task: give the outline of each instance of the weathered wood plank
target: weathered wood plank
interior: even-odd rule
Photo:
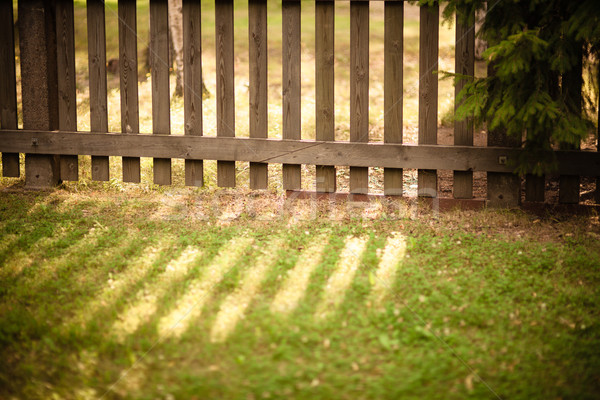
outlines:
[[[384,122],[384,143],[403,143],[403,116],[402,112],[403,104],[403,37],[404,3],[394,1],[387,1],[384,6],[385,20],[384,55],[384,107],[385,111]],[[389,195],[403,195],[403,169],[384,169],[384,194]]]
[[[487,172],[487,196],[488,204],[492,207],[515,207],[519,205],[521,201],[521,185],[520,178],[516,175],[509,173],[499,173],[499,171]],[[503,129],[488,130],[487,141],[487,146],[520,147],[521,143],[520,138],[514,137],[509,137]],[[488,76],[492,76],[495,72],[495,65],[492,63],[488,65]]]
[[[156,135],[142,134],[137,135],[64,132],[48,132],[40,130],[1,130],[0,135],[0,152],[43,154],[75,154],[198,159],[319,165],[346,165],[362,167],[376,166],[388,168],[435,169],[486,171],[509,174],[512,170],[511,163],[515,163],[521,151],[517,148],[428,145],[336,142],[320,142],[304,140],[279,140],[275,139]],[[558,173],[565,175],[589,175],[591,171],[600,171],[600,151],[555,151],[558,162]]]
[[[168,16],[168,4],[167,0],[150,0],[150,58],[152,89],[152,124],[153,134],[170,134],[170,99],[169,76],[169,39]],[[171,185],[171,160],[166,158],[160,158],[154,157],[154,183],[160,185]]]
[[[525,184],[525,200],[529,202],[544,202],[545,176],[538,176],[530,174],[527,174]]]
[[[23,125],[25,129],[58,130],[58,95],[56,53],[56,21],[52,3],[41,0],[32,0],[18,2],[20,59],[23,117]],[[59,157],[33,152],[37,154],[25,154],[25,187],[32,189],[51,188],[60,182]],[[11,151],[17,153],[20,151]]]
[[[457,16],[456,26],[455,47],[455,73],[467,76],[474,76],[475,30],[474,24],[467,25],[461,22]],[[468,199],[473,197],[473,174],[469,171],[454,171],[453,190],[454,198]],[[473,145],[473,124],[471,119],[455,121],[454,128],[454,144],[469,146]],[[460,92],[468,81],[461,79],[455,83],[455,110],[461,105],[457,100]]]
[[[439,34],[439,5],[433,6],[421,6],[420,12],[419,77],[419,131],[418,144],[437,144],[437,119],[438,87],[438,76],[434,73],[438,68]],[[418,171],[418,195],[425,197],[437,197],[437,171]]]
[[[598,116],[597,121],[597,149],[600,153],[600,92],[599,94],[597,106]],[[600,176],[599,174],[596,178],[596,183],[595,200],[597,204],[600,204]],[[597,75],[598,83],[598,87],[600,87],[600,65],[599,63],[598,68]]]
[[[138,77],[137,48],[137,31],[136,2],[133,0],[119,0],[118,5],[119,27],[119,58],[120,80],[121,124],[121,131],[124,133],[135,134],[139,133]],[[140,158],[134,158],[124,157],[122,160],[122,173],[124,182],[130,182],[139,183],[141,179],[140,164]]]
[[[350,118],[350,142],[368,142],[369,128],[369,4],[365,2],[350,1],[350,8],[350,47],[350,99],[351,103]],[[350,193],[361,194],[368,194],[368,168],[350,167]]]
[[[16,75],[15,70],[15,50],[13,16],[13,3],[8,1],[4,1],[0,3],[0,36],[3,38],[0,42],[0,129],[17,129],[17,124]],[[2,153],[2,173],[4,177],[20,177],[19,153]]]
[[[76,97],[75,64],[74,27],[74,18],[73,1],[65,0],[58,0],[56,4],[57,71],[59,125],[59,129],[64,130],[73,131],[77,131],[77,106]],[[60,175],[62,180],[78,181],[78,156],[61,156],[60,163]]]
[[[202,60],[201,53],[202,49],[201,42],[201,10],[200,3],[196,0],[184,0],[182,5],[183,9],[183,41],[184,63],[184,111],[185,135],[203,135],[202,105]],[[188,186],[195,186],[200,187],[204,185],[203,176],[203,160],[185,160],[185,184]]]
[[[315,67],[316,113],[316,140],[335,141],[334,100],[334,39],[335,35],[334,26],[334,1],[318,1],[315,5],[316,16],[315,21]],[[334,166],[316,166],[316,192],[336,192],[336,171]]]
[[[284,139],[301,139],[301,134],[301,67],[300,57],[301,53],[300,42],[300,12],[301,8],[300,1],[289,0],[282,3],[282,69],[282,108],[283,120],[282,135]],[[301,165],[282,165],[283,177],[283,190],[289,190],[301,189]]]
[[[582,108],[582,95],[583,73],[583,52],[581,48],[578,52],[578,62],[571,70],[564,74],[562,84],[563,95],[572,109],[581,112]],[[559,203],[568,204],[577,204],[580,200],[580,176],[561,175],[559,178]],[[563,149],[568,150],[579,148],[579,144],[575,146],[564,146]]]
[[[88,47],[89,79],[90,83],[90,126],[92,132],[108,132],[107,101],[106,60],[105,25],[105,11],[104,2],[100,0],[88,0],[87,5]],[[109,161],[108,157],[92,157],[92,179],[100,181],[109,181]]]
[[[235,136],[235,104],[234,81],[233,12],[233,0],[216,0],[215,5],[216,51],[217,75],[217,92],[216,96],[217,104],[217,136],[226,137],[231,137]],[[217,182],[219,187],[235,187],[235,163],[230,161],[217,161]]]
[[[257,138],[266,138],[268,133],[267,86],[267,0],[249,0],[249,52],[250,60],[249,93],[250,97],[249,112],[249,131],[250,137]],[[250,189],[268,189],[268,164],[260,163],[250,163]]]

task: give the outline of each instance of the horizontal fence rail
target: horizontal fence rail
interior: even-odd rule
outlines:
[[[249,162],[250,189],[268,188],[268,164],[282,164],[282,187],[287,190],[301,190],[301,165],[316,165],[316,192],[329,193],[337,192],[337,167],[350,166],[349,193],[364,194],[369,193],[369,167],[384,167],[384,194],[404,195],[403,180],[404,169],[418,169],[418,195],[438,197],[438,170],[452,170],[454,198],[473,199],[473,171],[487,171],[488,201],[509,206],[521,201],[521,181],[513,172],[522,150],[502,132],[488,132],[488,147],[474,147],[472,122],[454,122],[454,146],[438,145],[438,105],[439,7],[435,5],[420,8],[418,115],[418,145],[403,144],[403,70],[405,1],[384,1],[384,91],[383,142],[369,142],[369,24],[371,8],[367,0],[349,0],[350,58],[348,62],[350,95],[349,141],[335,141],[335,26],[336,0],[315,0],[315,140],[302,139],[301,108],[302,73],[301,68],[302,3],[298,0],[281,1],[282,139],[268,138],[268,95],[267,0],[248,0],[249,110],[249,138],[236,137],[235,113],[234,0],[216,0],[214,5],[216,66],[216,136],[203,136],[202,103],[202,13],[200,1],[182,0],[181,12],[168,6],[167,0],[149,0],[149,52],[152,92],[152,134],[140,133],[140,114],[138,89],[137,8],[134,0],[118,0],[119,65],[121,133],[108,133],[105,4],[98,0],[87,1],[89,92],[91,132],[77,132],[77,113],[73,1],[60,0],[54,4],[40,0],[19,0],[19,19],[35,27],[31,29],[20,28],[20,52],[24,130],[17,129],[16,73],[12,2],[0,3],[0,109],[0,147],[4,177],[19,177],[19,153],[26,154],[26,187],[41,187],[62,180],[79,180],[78,155],[91,155],[92,180],[109,180],[109,156],[122,156],[123,182],[140,182],[140,157],[153,157],[154,184],[171,185],[171,159],[185,159],[185,185],[200,186],[204,185],[204,160],[217,160],[217,184],[222,187],[236,187],[236,162]],[[172,132],[170,117],[169,54],[169,12],[181,13],[183,33],[184,133]],[[563,149],[552,153],[558,162],[557,173],[561,175],[561,203],[579,203],[579,176],[600,176],[600,152]],[[472,77],[475,73],[475,26],[456,23],[455,72]],[[544,201],[544,177],[526,176],[525,200]],[[41,99],[33,89],[36,84],[47,89]],[[456,84],[456,97],[465,83]],[[36,10],[44,10],[44,17],[36,16]]]

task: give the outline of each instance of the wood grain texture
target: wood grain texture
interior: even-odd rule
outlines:
[[[545,192],[544,194],[545,182],[545,176],[538,176],[530,174],[527,174],[525,184],[525,200],[529,202],[544,202]]]
[[[17,110],[16,87],[15,60],[15,50],[13,16],[13,3],[8,1],[4,1],[0,3],[0,35],[3,39],[0,42],[0,129],[17,129]],[[5,177],[20,177],[19,153],[8,153],[2,152],[2,175]]]
[[[233,27],[233,0],[216,0],[215,6],[216,52],[217,74],[217,92],[216,96],[217,104],[217,136],[224,137],[235,137],[235,104],[234,81],[234,62]],[[230,161],[217,161],[217,183],[219,187],[235,187],[235,163]]]
[[[365,2],[350,1],[350,47],[350,108],[350,142],[368,142],[369,137],[369,4]],[[363,194],[368,193],[368,168],[350,167],[350,193]]]
[[[318,1],[315,5],[315,73],[316,107],[316,140],[335,141],[334,100],[334,39],[335,35],[334,26],[334,16],[335,8],[334,1]],[[336,192],[336,171],[334,166],[316,166],[316,192]]]
[[[153,134],[170,134],[170,99],[169,76],[169,39],[168,16],[168,4],[167,0],[150,0],[150,58],[152,89],[152,124]],[[160,185],[171,185],[171,160],[166,158],[154,158],[154,183]]]
[[[18,3],[21,80],[23,119],[23,125],[25,129],[58,130],[58,99],[56,41],[56,20],[54,6],[51,2],[39,0],[29,0]],[[60,181],[59,156],[34,152],[35,154],[25,154],[25,187],[29,189],[47,189],[57,185]],[[17,153],[20,151],[11,151]]]
[[[600,153],[600,92],[599,95],[597,105],[598,118],[597,119],[598,123],[597,124],[597,149]],[[595,200],[597,204],[600,204],[600,172],[596,177],[596,183]],[[599,63],[597,74],[598,83],[598,87],[600,87],[600,65]]]
[[[403,116],[402,112],[403,104],[403,36],[404,6],[403,2],[387,1],[384,6],[385,20],[384,55],[384,107],[385,111],[384,122],[384,143],[403,143]],[[387,168],[384,172],[384,195],[403,195],[403,169]]]
[[[583,63],[583,52],[581,48],[578,52],[578,62],[574,67],[563,75],[562,88],[562,95],[573,111],[581,113],[582,107]],[[559,176],[559,203],[568,204],[577,204],[580,200],[580,176]],[[562,149],[569,150],[579,148],[579,145],[572,146],[563,146]]]
[[[184,83],[183,87],[184,99],[184,113],[185,135],[203,135],[202,105],[202,60],[201,53],[202,49],[201,42],[201,9],[199,1],[195,0],[183,0],[183,37],[184,67]],[[186,186],[195,186],[200,187],[204,185],[203,176],[203,160],[185,160],[185,182]]]
[[[168,135],[104,133],[50,132],[43,130],[0,130],[0,152],[43,154],[75,154],[194,159],[212,159],[234,161],[324,165],[347,165],[361,167],[369,167],[489,171],[511,175],[512,169],[509,165],[517,160],[521,150],[517,148],[429,145],[335,142],[320,142],[305,140],[292,140]],[[557,172],[564,175],[590,175],[590,171],[600,171],[600,151],[555,151],[558,164]],[[499,163],[499,157],[506,157],[507,163]]]
[[[487,173],[487,197],[488,205],[495,207],[509,208],[518,206],[521,201],[521,181],[519,177],[510,173],[500,173],[494,171]],[[505,130],[501,129],[488,130],[487,139],[487,146],[520,147],[521,143],[520,138],[508,136]],[[489,63],[487,72],[488,76],[492,76],[495,72],[495,64]]]
[[[92,132],[108,132],[107,101],[106,60],[105,25],[105,13],[104,2],[100,0],[89,0],[87,4],[88,49],[88,57],[90,88],[90,124]],[[109,161],[108,157],[92,157],[92,179],[99,181],[109,181]]]
[[[249,131],[250,137],[261,138],[266,138],[268,133],[267,104],[268,103],[267,80],[267,0],[249,0],[249,54],[250,58],[249,77]],[[268,165],[264,163],[250,163],[250,189],[268,189]]]
[[[136,2],[133,0],[119,0],[118,5],[119,27],[119,58],[120,80],[121,124],[121,131],[124,133],[135,134],[139,133],[138,77],[137,46],[137,31]],[[141,179],[140,164],[140,158],[133,158],[125,157],[122,159],[123,179],[124,182],[132,182],[139,183]]]
[[[456,25],[455,66],[455,73],[466,76],[474,76],[475,30],[474,24],[466,25],[457,18]],[[469,199],[473,197],[473,174],[469,171],[454,171],[453,192],[454,198]],[[468,146],[473,145],[473,124],[471,119],[461,121],[456,120],[454,124],[454,144]],[[465,79],[459,79],[455,85],[455,110],[462,104],[457,101],[459,93],[464,87],[467,82]]]
[[[282,7],[282,77],[282,108],[283,120],[282,135],[284,139],[301,139],[301,71],[300,67],[301,63],[300,32],[301,23],[300,18],[300,12],[301,8],[300,1],[290,1],[283,2]],[[301,189],[301,165],[283,165],[282,169],[283,175],[283,190],[289,190]]]
[[[73,2],[66,0],[60,0],[56,2],[56,27],[57,49],[57,69],[59,129],[64,130],[73,131],[77,131],[77,106],[76,97],[75,64],[74,27],[74,17]],[[60,175],[62,180],[74,181],[78,181],[78,156],[64,156],[60,157]]]
[[[439,37],[439,5],[420,7],[419,65],[419,131],[418,144],[437,144],[437,114],[438,92],[438,78],[435,72],[438,68]],[[418,171],[418,195],[424,197],[437,197],[437,171]]]

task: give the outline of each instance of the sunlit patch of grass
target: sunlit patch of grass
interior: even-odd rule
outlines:
[[[283,285],[274,298],[270,307],[271,312],[276,312],[286,314],[293,312],[299,302],[305,295],[312,273],[319,264],[324,247],[326,243],[326,235],[317,235],[301,253],[293,269],[288,271]]]
[[[112,329],[115,335],[122,341],[126,336],[130,335],[145,321],[152,317],[156,312],[158,308],[160,299],[167,294],[172,284],[185,276],[193,265],[202,255],[202,251],[197,248],[191,247],[187,247],[177,258],[169,262],[163,272],[154,277],[153,281],[146,284],[138,293],[131,304],[119,316]]]
[[[257,293],[263,280],[268,270],[277,259],[272,256],[285,244],[280,238],[275,237],[268,242],[249,268],[243,272],[242,280],[237,288],[223,302],[213,324],[210,336],[212,341],[220,342],[226,340],[231,332],[235,328],[238,321],[244,318],[245,311],[248,307]]]
[[[158,331],[161,337],[170,336],[179,336],[187,329],[189,325],[201,315],[203,307],[208,300],[215,287],[233,267],[246,249],[252,242],[252,238],[248,237],[235,238],[229,243],[225,244],[217,257],[208,265],[203,268],[199,277],[188,282],[184,292],[177,301],[173,310],[159,321],[158,327]]]
[[[339,305],[343,300],[348,287],[350,286],[359,267],[364,250],[367,243],[367,239],[363,237],[354,237],[346,239],[344,248],[341,253],[334,272],[329,278],[324,288],[323,294],[315,314],[316,318],[324,318],[331,314]]]
[[[389,293],[391,288],[389,287],[390,283],[395,281],[396,271],[402,264],[406,249],[406,242],[404,236],[398,232],[392,232],[387,239],[380,258],[379,264],[374,275],[370,275],[371,284],[372,284],[371,294],[372,304],[374,308],[378,309],[384,306],[384,299]]]

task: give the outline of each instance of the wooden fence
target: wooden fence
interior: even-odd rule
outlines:
[[[92,155],[92,180],[109,179],[109,156],[122,156],[124,182],[140,182],[140,157],[154,157],[154,183],[165,185],[171,184],[171,158],[185,158],[185,185],[203,186],[203,160],[217,160],[217,182],[222,188],[235,186],[235,162],[250,162],[250,188],[267,188],[267,163],[281,163],[284,190],[301,189],[301,164],[316,165],[316,188],[318,192],[336,192],[336,166],[350,166],[350,193],[368,193],[368,167],[384,167],[384,194],[403,195],[403,168],[418,169],[418,195],[436,197],[438,183],[437,170],[454,170],[453,196],[464,199],[473,198],[473,171],[487,171],[488,200],[493,204],[513,205],[521,201],[521,179],[511,173],[520,150],[501,132],[488,132],[488,147],[473,147],[473,127],[466,122],[455,122],[454,146],[437,145],[438,99],[438,77],[432,73],[438,69],[439,15],[438,6],[420,8],[418,145],[403,144],[403,1],[385,1],[384,143],[369,142],[369,1],[350,1],[350,141],[335,141],[334,130],[334,1],[315,1],[316,33],[315,75],[316,85],[316,140],[302,140],[300,113],[301,89],[301,1],[282,1],[282,139],[267,138],[267,0],[248,0],[250,73],[249,78],[250,109],[249,138],[235,138],[233,30],[233,0],[215,1],[217,137],[202,136],[201,2],[183,0],[185,135],[170,135],[169,68],[168,11],[167,0],[150,0],[150,60],[152,75],[152,134],[139,134],[136,26],[136,3],[132,0],[118,1],[121,111],[121,133],[108,133],[104,2],[100,0],[87,0],[91,133],[76,132],[76,116],[73,1],[20,0],[19,5],[19,37],[22,90],[23,130],[17,130],[17,112],[12,1],[0,3],[0,93],[1,119],[0,142],[4,176],[19,177],[19,153],[25,153],[26,186],[35,188],[51,186],[60,180],[78,180],[78,155]],[[594,151],[556,151],[561,176],[560,203],[579,203],[579,176],[600,176],[600,156]],[[474,27],[456,24],[456,72],[474,75]],[[527,201],[544,201],[544,179],[527,176],[525,188]]]

